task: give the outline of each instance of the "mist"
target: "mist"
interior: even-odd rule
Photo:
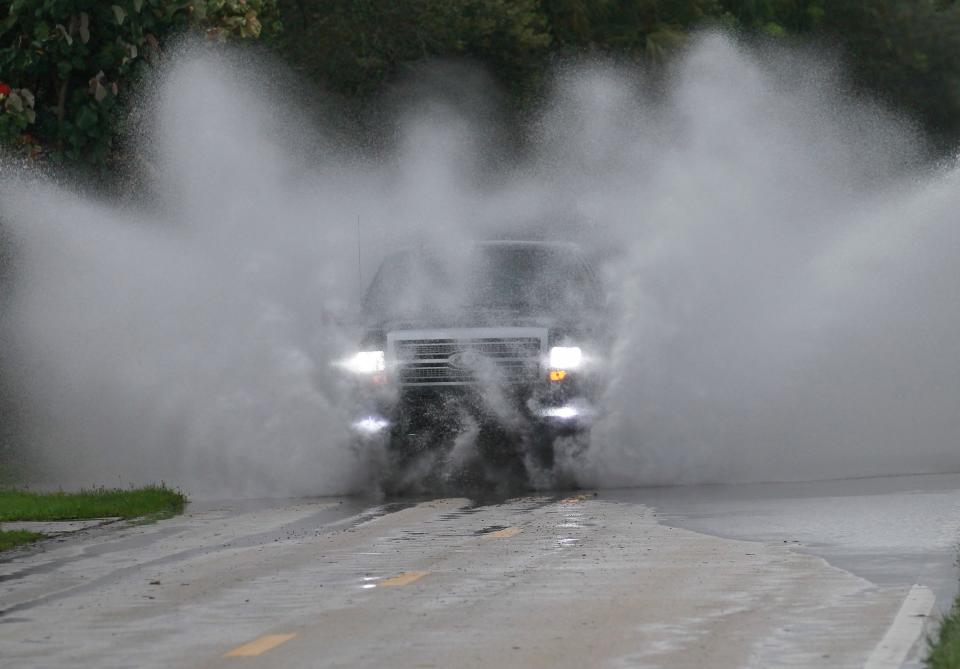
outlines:
[[[489,80],[462,64],[437,66],[379,111],[385,125],[375,146],[335,128],[285,88],[272,63],[251,64],[249,56],[187,48],[171,59],[135,108],[145,181],[132,175],[130,196],[105,200],[56,175],[36,175],[7,161],[0,171],[1,214],[17,248],[15,293],[3,320],[5,374],[27,408],[23,439],[43,459],[43,481],[64,485],[130,484],[166,481],[197,497],[335,494],[370,489],[369,461],[349,447],[350,401],[346,384],[330,364],[358,345],[357,312],[361,291],[385,253],[400,246],[508,237],[571,240],[585,247],[605,278],[614,344],[608,353],[610,378],[589,448],[571,465],[580,485],[603,486],[830,478],[960,469],[956,437],[960,423],[960,308],[951,290],[960,283],[960,172],[954,164],[929,166],[923,139],[911,124],[848,89],[840,66],[807,50],[744,46],[729,36],[705,34],[694,41],[662,76],[594,61],[558,68],[550,92],[524,129],[522,147],[510,145]],[[470,448],[472,427],[455,440],[458,457]]]

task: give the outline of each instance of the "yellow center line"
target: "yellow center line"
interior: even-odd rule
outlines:
[[[504,529],[489,533],[483,536],[490,539],[507,538],[515,536],[522,532],[522,529],[518,527],[509,527]]]
[[[408,585],[426,576],[430,572],[424,571],[412,571],[399,574],[399,575],[379,581],[375,584],[379,587],[399,587]]]
[[[258,656],[294,638],[297,634],[271,634],[262,636],[250,642],[240,646],[224,654],[224,657],[249,657]]]

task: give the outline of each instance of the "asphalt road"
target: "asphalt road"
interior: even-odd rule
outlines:
[[[0,565],[0,667],[662,667],[891,667],[918,664],[927,614],[946,607],[956,588],[955,547],[960,529],[960,475],[799,484],[606,491],[528,497],[480,503],[466,499],[410,500],[387,504],[345,499],[197,503],[183,516],[149,525],[96,528],[8,556]]]

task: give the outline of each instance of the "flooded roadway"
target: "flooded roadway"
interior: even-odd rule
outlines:
[[[86,666],[95,667],[483,667],[694,667],[788,666],[889,667],[919,663],[924,609],[946,608],[956,589],[955,552],[960,529],[960,475],[808,483],[625,490],[542,495],[479,503],[466,499],[403,500],[385,504],[343,499],[197,503],[183,516],[149,525],[99,528],[8,556],[0,565],[0,665],[15,667]]]

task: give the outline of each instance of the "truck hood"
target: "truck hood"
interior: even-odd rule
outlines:
[[[468,313],[433,314],[399,319],[389,319],[377,322],[367,322],[367,329],[385,332],[399,330],[450,328],[524,327],[552,328],[558,325],[559,319],[549,316],[535,316],[523,315],[516,311],[496,309],[478,309]]]

